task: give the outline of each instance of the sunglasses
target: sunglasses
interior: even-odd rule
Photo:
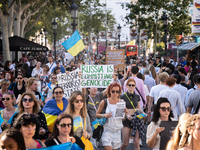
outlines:
[[[2,74],[0,74],[0,75],[4,75]]]
[[[136,85],[132,84],[127,85],[130,87],[132,86],[133,87]]]
[[[115,93],[119,93],[119,91],[115,91],[113,90],[110,92]]]
[[[118,74],[114,74],[114,76],[118,76]]]
[[[51,78],[54,79],[58,79],[56,78]]]
[[[20,77],[18,78],[16,79],[23,79]]]
[[[9,98],[3,98],[1,99],[2,101],[7,100],[7,101],[11,99]]]
[[[54,92],[56,95],[61,94],[63,94],[63,91],[58,91],[60,92]]]
[[[58,125],[62,126],[60,127],[62,128],[66,128],[66,126],[70,128],[72,127],[72,124],[70,123],[68,124],[62,123]]]
[[[171,107],[166,107],[168,108],[165,107],[161,107],[159,108],[163,111],[167,111],[166,110],[170,112],[171,111]]]
[[[84,102],[83,99],[79,100],[75,99],[77,100],[74,100],[75,103],[79,103],[79,102],[83,103]]]
[[[22,101],[25,102],[29,101],[30,102],[34,101],[34,99],[32,98],[26,99],[28,98],[23,98]]]

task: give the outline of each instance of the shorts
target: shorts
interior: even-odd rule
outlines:
[[[121,129],[116,129],[118,130],[113,129],[109,129],[104,127],[104,129],[101,140],[102,140],[102,145],[105,146],[110,146],[114,149],[117,149],[121,147]]]
[[[131,121],[126,118],[123,122],[122,122],[124,127],[127,127],[132,129],[133,128],[132,123]]]

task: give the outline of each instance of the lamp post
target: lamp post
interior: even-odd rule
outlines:
[[[165,30],[165,56],[167,56],[167,30],[168,22],[168,18],[165,11],[164,13],[163,11],[162,21],[163,19],[163,24],[165,28],[164,32]]]
[[[73,34],[76,30],[76,28],[77,24],[75,19],[77,19],[78,15],[78,11],[79,7],[75,4],[75,0],[73,0],[72,3],[71,7],[70,5],[71,19],[73,19],[73,23],[71,23],[71,24],[73,28]]]
[[[47,45],[47,35],[48,33],[46,28],[43,29],[45,42],[45,48]],[[47,51],[45,54],[45,62],[47,62]]]
[[[43,36],[42,38],[43,34],[42,30],[41,29],[40,36],[40,42],[41,46],[43,42],[42,41]]]
[[[121,32],[121,28],[120,23],[117,28],[118,32],[118,41],[119,39],[118,44],[118,49],[120,49],[120,38],[121,34],[120,36]]]
[[[56,36],[57,32],[56,34],[57,26],[57,21],[56,23],[55,18],[52,23],[52,26],[54,31],[53,35],[54,33],[54,48],[55,60],[56,62]]]
[[[98,28],[96,32],[97,38],[97,58],[99,55],[98,42],[99,36],[99,32]]]

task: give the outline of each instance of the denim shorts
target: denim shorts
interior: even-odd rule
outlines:
[[[110,146],[114,149],[117,149],[121,147],[121,129],[116,129],[118,130],[113,129],[105,128],[104,129],[101,140],[102,140],[102,145],[105,146]]]

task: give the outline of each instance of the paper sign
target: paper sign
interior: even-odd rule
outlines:
[[[126,108],[126,103],[124,102],[119,102],[121,103],[116,103],[116,109],[114,114],[114,118],[122,118],[123,119],[125,115],[124,109]]]
[[[113,72],[114,70],[113,65],[81,65],[81,87],[87,88],[90,87],[105,88],[109,86],[111,84]]]
[[[160,142],[160,150],[165,150],[167,143],[171,138],[172,134],[173,129],[174,130],[178,123],[178,121],[161,121],[160,127],[164,127],[165,128],[164,131],[160,132],[161,139]]]
[[[125,60],[125,50],[123,49],[119,49],[121,50],[106,50],[106,64],[113,64],[115,68],[124,68]]]
[[[59,86],[63,88],[64,92],[64,97],[68,99],[69,98],[70,98],[71,93],[78,90],[81,91],[80,83],[79,72],[80,71],[73,71],[67,74],[65,73],[57,75],[58,85]]]

